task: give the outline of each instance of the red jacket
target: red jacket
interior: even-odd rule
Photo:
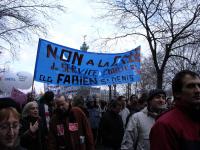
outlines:
[[[182,110],[178,108],[174,108],[174,109],[168,112],[159,118],[154,125],[151,130],[150,135],[150,149],[153,150],[200,150],[200,122],[195,121],[191,119],[192,118],[187,115],[187,113]],[[195,116],[198,117],[200,116]]]
[[[87,118],[83,112],[77,107],[73,107],[70,111],[68,116],[65,116],[67,117],[61,119],[55,114],[50,121],[50,126],[48,138],[48,150],[94,150],[95,148],[91,128],[87,119]]]

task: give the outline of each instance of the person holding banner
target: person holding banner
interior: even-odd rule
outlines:
[[[70,103],[64,95],[60,95],[55,98],[55,104],[56,106],[55,113],[52,117],[50,121],[49,131],[48,140],[48,150],[93,150],[95,149],[93,137],[91,128],[87,118],[83,111],[80,108],[76,107],[72,107]]]

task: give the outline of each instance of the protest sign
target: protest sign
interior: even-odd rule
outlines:
[[[38,49],[36,63],[35,67],[34,80],[45,83],[52,84],[70,86],[86,86],[109,85],[115,84],[130,83],[135,82],[140,80],[140,46],[130,51],[123,53],[108,54],[102,53],[95,53],[82,51],[50,42],[42,39],[39,40]]]
[[[13,100],[17,102],[19,105],[20,103],[20,108],[22,108],[22,105],[26,104],[27,100],[27,98],[26,94],[25,94],[19,90],[13,87],[11,93],[11,98],[13,98]]]

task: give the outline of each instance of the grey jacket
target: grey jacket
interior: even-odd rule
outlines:
[[[150,130],[155,122],[155,119],[152,117],[148,115],[148,111],[146,107],[144,109],[139,112],[136,113],[131,116],[128,122],[123,139],[121,146],[121,150],[150,150],[150,146],[149,137]]]

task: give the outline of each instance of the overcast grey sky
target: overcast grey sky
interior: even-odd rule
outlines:
[[[114,53],[127,51],[132,49],[140,45],[142,46],[139,41],[133,42],[133,41],[125,43],[121,43],[121,47],[108,50],[98,49],[94,49],[95,45],[93,45],[92,41],[97,38],[98,38],[99,34],[103,35],[108,33],[112,31],[112,26],[110,26],[105,22],[100,22],[95,19],[96,15],[96,10],[90,0],[68,0],[62,4],[67,8],[66,12],[62,14],[56,15],[52,13],[55,20],[54,22],[48,30],[48,35],[45,37],[40,37],[58,44],[74,48],[79,49],[83,41],[83,35],[87,35],[86,41],[90,46],[89,51],[94,52],[110,52]],[[21,45],[18,61],[16,61],[9,63],[10,69],[14,71],[25,71],[29,72],[33,74],[35,65],[36,57],[38,42],[39,38],[33,37],[32,41],[28,44]],[[39,88],[36,90],[42,90],[42,87],[38,86]],[[36,85],[37,87],[37,82]]]

